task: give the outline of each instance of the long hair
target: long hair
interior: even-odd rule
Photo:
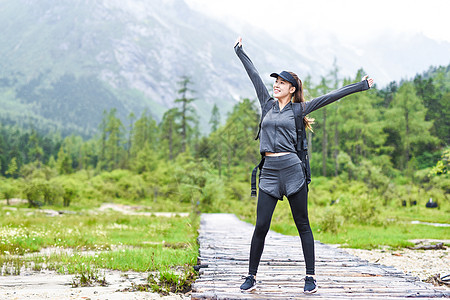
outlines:
[[[292,102],[296,103],[300,103],[305,102],[303,90],[302,82],[298,76],[294,73],[293,72],[289,72],[294,78],[297,82],[299,87],[294,93],[293,97]],[[311,126],[314,122],[314,119],[309,117],[305,116],[303,120],[305,128],[310,130],[313,131]]]

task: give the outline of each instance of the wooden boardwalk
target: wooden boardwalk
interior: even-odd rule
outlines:
[[[199,277],[194,284],[191,299],[309,299],[314,298],[337,299],[394,299],[410,297],[431,298],[450,297],[450,291],[422,282],[416,277],[406,275],[392,267],[369,263],[334,247],[315,241],[316,261],[316,270],[318,286],[318,292],[312,295],[303,294],[305,266],[299,237],[282,235],[272,231],[268,234],[257,277],[257,289],[251,293],[243,293],[238,289],[243,280],[240,276],[248,274],[248,258],[253,226],[240,220],[236,216],[229,214],[202,214],[199,238],[200,247],[199,264],[203,265],[200,270]]]

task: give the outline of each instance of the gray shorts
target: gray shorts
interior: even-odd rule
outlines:
[[[266,193],[282,201],[284,195],[288,197],[298,192],[305,184],[305,175],[303,167],[299,158],[295,152],[280,156],[266,156],[263,167],[260,173],[259,188]]]

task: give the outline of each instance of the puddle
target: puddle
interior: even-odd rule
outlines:
[[[417,221],[411,221],[411,224],[416,224],[427,225],[437,227],[450,227],[450,224],[440,223],[433,223]]]

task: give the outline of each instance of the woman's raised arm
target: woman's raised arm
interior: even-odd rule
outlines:
[[[244,51],[242,47],[242,39],[240,36],[236,41],[234,48],[237,55],[241,61],[249,77],[253,84],[259,101],[261,106],[262,106],[271,98],[258,72],[250,59]]]
[[[348,85],[336,90],[330,92],[322,96],[313,99],[313,100],[305,102],[304,103],[303,115],[305,116],[310,113],[324,106],[334,102],[348,95],[358,92],[367,90],[373,86],[374,80],[365,75],[360,82]]]

